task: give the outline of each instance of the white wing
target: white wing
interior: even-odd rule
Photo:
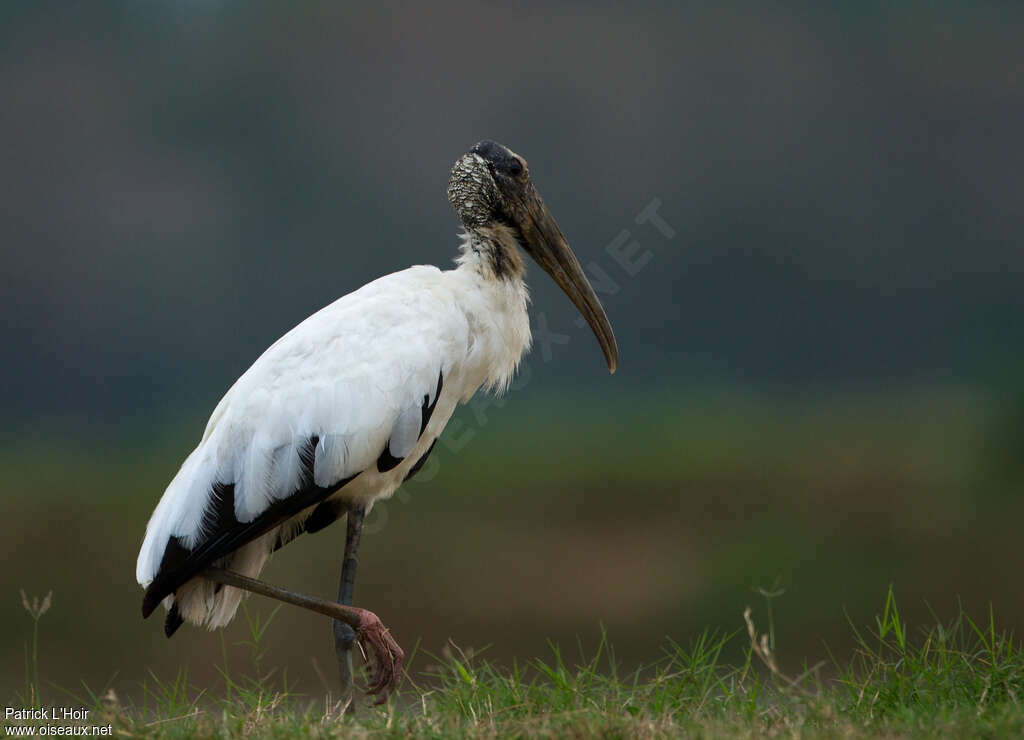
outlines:
[[[443,382],[470,351],[469,327],[464,313],[453,309],[453,297],[437,268],[420,266],[383,277],[342,298],[310,317],[275,343],[243,374],[215,408],[201,441],[169,485],[150,520],[137,565],[137,580],[148,588],[142,611],[147,615],[162,600],[171,608],[171,596],[211,563],[227,557],[249,544],[249,569],[258,571],[274,543],[253,542],[321,501],[360,474],[373,475],[393,468],[413,451],[442,392]],[[196,604],[181,604],[184,617],[214,626],[229,620],[237,604],[216,604],[220,590],[195,588]],[[182,620],[173,609],[166,628],[172,632]]]

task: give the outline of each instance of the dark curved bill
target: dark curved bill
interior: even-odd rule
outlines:
[[[524,215],[519,224],[524,246],[534,259],[555,281],[579,310],[590,326],[603,352],[610,372],[614,374],[618,363],[618,349],[615,337],[605,312],[583,270],[550,212],[534,189],[530,187],[523,204]]]

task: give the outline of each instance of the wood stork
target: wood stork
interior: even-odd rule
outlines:
[[[149,521],[137,563],[137,580],[145,589],[142,612],[147,618],[161,602],[166,607],[165,633],[170,637],[185,621],[212,629],[230,622],[246,589],[332,615],[335,646],[345,689],[351,687],[351,645],[358,636],[370,648],[378,668],[367,689],[383,702],[398,683],[404,655],[373,613],[351,606],[362,521],[376,500],[387,498],[422,467],[458,403],[466,403],[479,390],[505,390],[531,340],[521,247],[554,279],[590,324],[612,373],[617,366],[617,345],[606,314],[556,222],[533,187],[525,159],[499,144],[485,139],[454,163],[447,195],[464,228],[455,269],[444,271],[432,266],[416,266],[377,279],[316,312],[269,347],[233,385],[214,410],[199,443],[167,487]],[[270,554],[300,535],[319,531],[347,514],[347,534],[337,603],[303,597],[254,580]]]

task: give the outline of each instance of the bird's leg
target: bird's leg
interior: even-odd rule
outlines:
[[[346,542],[338,592],[338,603],[351,607],[354,594],[354,585],[358,561],[358,551],[366,507],[353,505],[348,510],[346,519],[347,529]],[[353,686],[352,647],[357,635],[352,627],[344,621],[335,619],[332,625],[336,655],[338,662],[343,698],[350,696]]]
[[[377,669],[367,688],[368,693],[377,695],[376,705],[384,703],[398,684],[405,658],[404,653],[376,615],[367,610],[288,591],[222,568],[208,567],[201,576],[215,582],[235,587],[307,609],[342,622],[353,630],[354,634],[368,646],[377,664]]]

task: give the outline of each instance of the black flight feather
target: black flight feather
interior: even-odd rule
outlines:
[[[244,523],[238,522],[234,514],[234,484],[216,484],[207,510],[204,514],[204,531],[207,537],[193,550],[187,550],[176,535],[170,538],[156,576],[145,592],[142,607],[143,617],[148,617],[162,600],[214,562],[256,539],[302,511],[321,502],[357,476],[350,476],[324,488],[312,483],[315,451],[319,438],[315,436],[310,438],[299,452],[300,461],[304,469],[303,480],[309,483],[285,499],[276,501],[252,521]]]

